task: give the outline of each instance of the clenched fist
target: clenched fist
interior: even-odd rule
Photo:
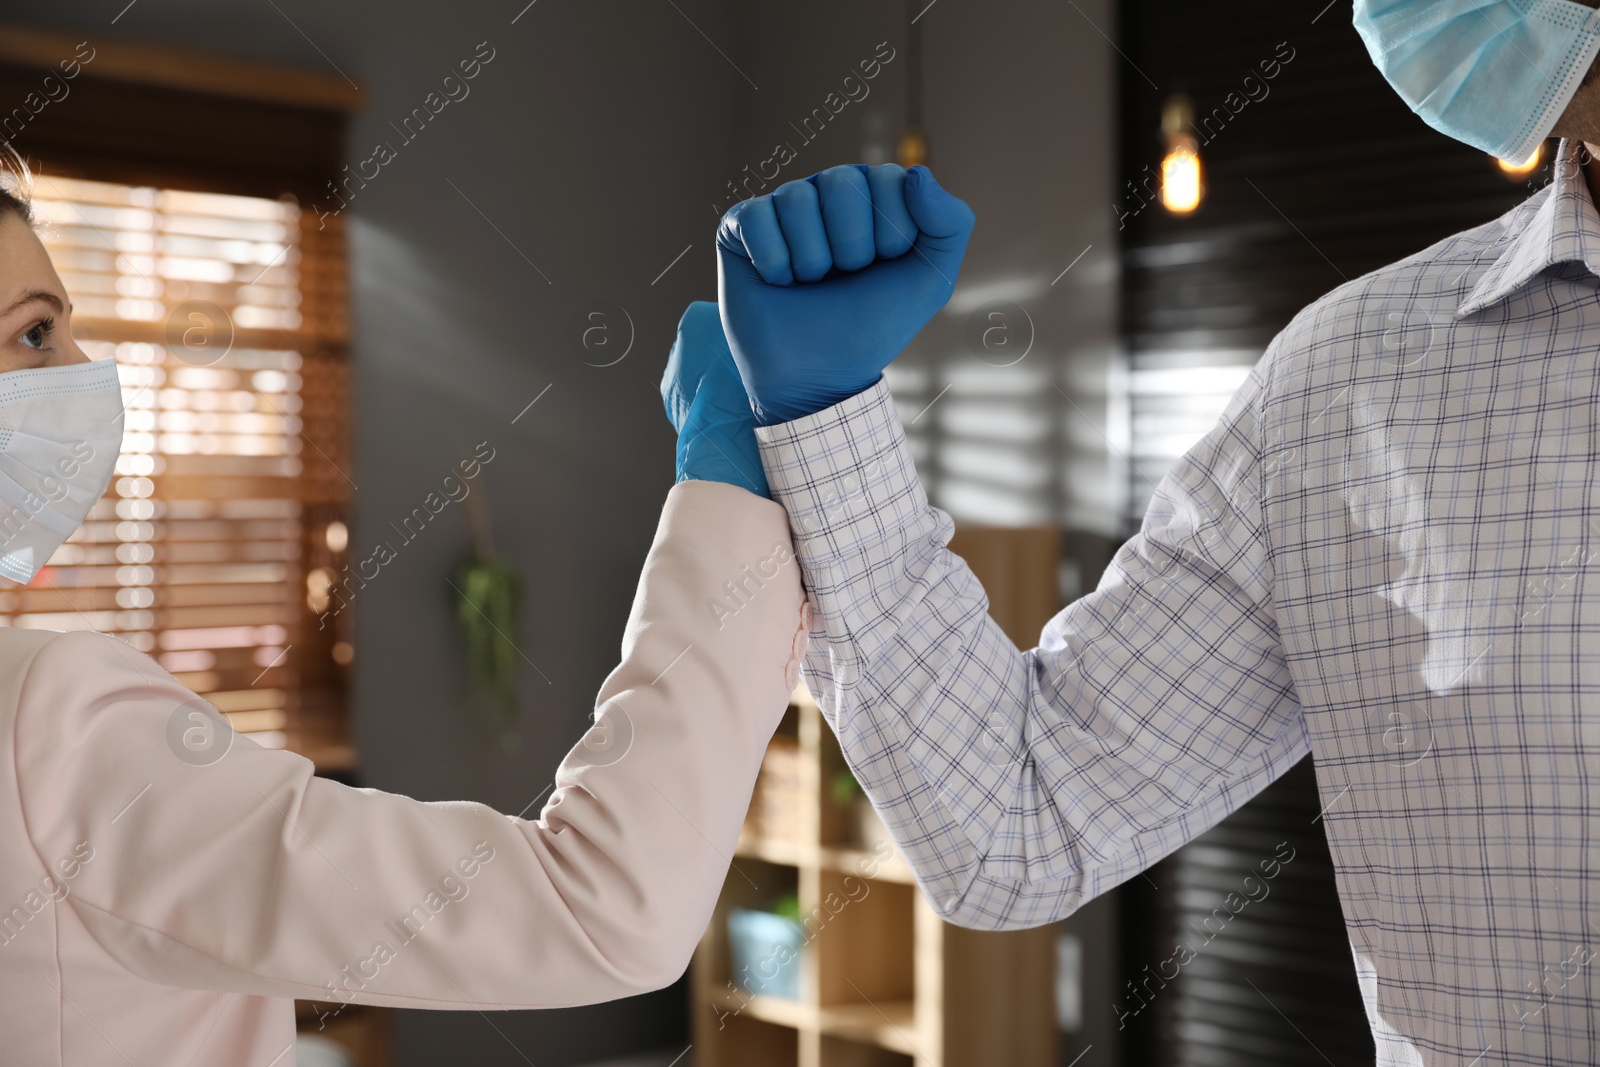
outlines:
[[[772,193],[741,202],[725,214],[718,231],[720,312],[732,355],[759,424],[769,425],[820,411],[868,388],[950,297],[975,220],[970,207],[941,188],[926,167],[887,166],[842,165],[781,186]]]

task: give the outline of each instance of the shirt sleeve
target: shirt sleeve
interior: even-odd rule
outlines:
[[[207,707],[148,659],[112,638],[80,632],[51,639],[35,657],[24,682],[16,729],[24,819],[40,857],[76,856],[65,900],[99,944],[128,970],[150,981],[189,988],[319,1000],[433,1008],[540,1008],[592,1003],[660,988],[682,975],[722,887],[761,760],[798,676],[806,629],[798,575],[781,507],[730,485],[688,481],[672,488],[641,578],[617,666],[598,694],[595,725],[558,767],[554,791],[536,820],[523,820],[468,801],[431,803],[315,777],[309,760],[216,730]]]
[[[954,529],[948,515],[928,505],[885,383],[815,415],[756,431],[773,496],[787,509],[814,621],[804,673],[862,786],[881,813],[937,913],[956,924],[983,929],[1020,928],[1054,921],[1160,859],[1237,808],[1308,752],[1308,741],[1274,620],[1271,564],[1262,527],[1256,403],[1262,382],[1254,374],[1218,424],[1161,482],[1138,534],[1121,548],[1094,592],[1066,608],[1046,626],[1037,648],[1021,652],[987,615],[987,596],[964,562],[945,548]]]

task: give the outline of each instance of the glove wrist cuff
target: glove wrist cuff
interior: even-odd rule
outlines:
[[[750,396],[750,403],[757,427],[768,427],[797,420],[825,410],[870,390],[883,379],[880,373],[856,387],[842,390],[835,393],[820,394],[799,400],[764,403],[754,396]]]

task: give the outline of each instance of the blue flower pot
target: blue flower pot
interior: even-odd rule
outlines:
[[[727,914],[731,979],[737,987],[749,993],[798,1001],[800,997],[800,954],[805,942],[804,926],[790,919],[764,911],[733,909]]]

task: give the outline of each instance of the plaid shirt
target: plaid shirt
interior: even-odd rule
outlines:
[[[1095,591],[1058,614],[1031,651],[1019,651],[987,616],[984,591],[946,546],[953,523],[927,502],[884,383],[829,409],[757,432],[771,489],[788,511],[814,615],[806,676],[853,767],[941,916],[985,930],[1029,926],[1061,918],[1211,827],[1311,751],[1355,963],[1382,1065],[1600,1063],[1600,900],[1600,576],[1588,566],[1600,556],[1600,222],[1570,147],[1563,144],[1555,183],[1502,217],[1333,290],[1279,333],[1219,423],[1161,482],[1138,534],[1122,547]]]

